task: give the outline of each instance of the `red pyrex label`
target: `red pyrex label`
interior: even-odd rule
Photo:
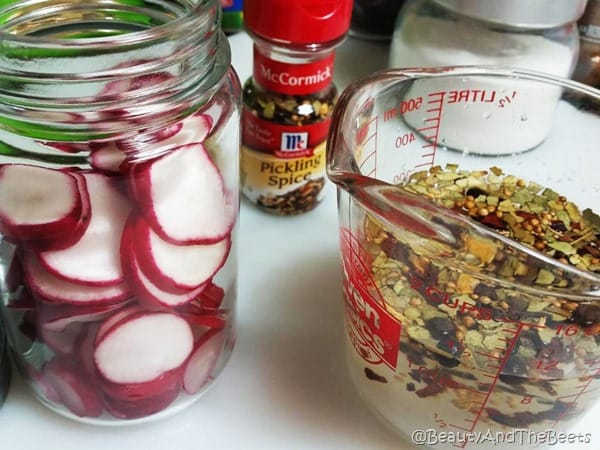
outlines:
[[[394,370],[397,364],[401,328],[401,324],[385,310],[385,303],[370,273],[369,267],[365,263],[369,258],[358,241],[347,228],[342,228],[340,232],[340,247],[344,274],[343,282],[347,319],[350,325],[349,329],[350,337],[358,353],[367,361],[371,363],[383,362]]]
[[[254,48],[254,55],[253,76],[257,83],[267,90],[275,92],[293,95],[303,95],[318,92],[328,87],[333,81],[333,73],[335,56],[333,52],[323,59],[303,64],[291,64],[275,61],[267,57]]]

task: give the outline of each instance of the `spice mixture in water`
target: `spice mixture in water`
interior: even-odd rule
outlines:
[[[590,385],[599,379],[600,304],[593,302],[580,302],[560,295],[573,287],[573,276],[559,266],[575,268],[591,273],[600,273],[600,220],[593,211],[579,209],[574,203],[550,189],[504,173],[496,166],[487,171],[468,171],[449,165],[413,174],[402,188],[456,211],[503,235],[560,262],[557,267],[541,264],[532,252],[516,252],[511,246],[463,227],[439,222],[449,229],[456,240],[456,246],[424,238],[408,230],[393,228],[367,213],[360,239],[375,287],[384,303],[384,308],[401,326],[398,361],[395,369],[370,361],[355,321],[348,320],[349,344],[353,346],[351,365],[360,390],[377,399],[387,417],[397,417],[399,429],[411,419],[406,417],[405,407],[418,399],[430,398],[436,401],[431,417],[433,425],[454,420],[470,427],[478,423],[489,427],[546,429],[578,415],[594,397]],[[520,290],[500,280],[545,289],[548,295]]]

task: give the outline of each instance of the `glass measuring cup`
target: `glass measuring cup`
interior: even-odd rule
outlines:
[[[600,272],[598,247],[600,190],[597,175],[600,128],[600,92],[570,81],[531,72],[490,67],[458,67],[422,70],[388,70],[360,80],[343,91],[335,113],[328,143],[327,174],[338,187],[338,205],[345,305],[346,347],[351,377],[369,406],[402,435],[414,437],[419,430],[430,430],[421,444],[450,447],[493,447],[503,439],[502,445],[551,444],[597,401],[600,367]],[[590,435],[574,436],[583,443]]]

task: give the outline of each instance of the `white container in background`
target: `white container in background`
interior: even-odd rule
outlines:
[[[568,79],[572,74],[579,54],[579,34],[575,23],[583,13],[588,0],[559,1],[545,0],[528,0],[526,8],[519,0],[505,0],[501,2],[489,0],[409,0],[398,16],[390,48],[389,66],[393,68],[430,68],[460,65],[487,65],[532,70]],[[503,154],[526,151],[538,146],[545,138],[554,113],[554,107],[560,95],[558,88],[555,96],[549,96],[547,90],[543,95],[532,90],[515,95],[508,80],[504,89],[499,90],[496,82],[494,92],[484,78],[470,80],[463,92],[453,92],[440,78],[440,92],[446,92],[444,108],[453,112],[440,128],[437,135],[438,143],[461,151],[485,154]],[[480,130],[478,134],[469,134],[469,138],[444,131],[457,128],[455,124],[467,121]],[[506,130],[507,139],[488,139],[499,129]],[[501,108],[501,98],[504,103],[511,102],[511,108]],[[498,121],[503,121],[504,127],[498,127]],[[494,100],[486,103],[482,98]]]

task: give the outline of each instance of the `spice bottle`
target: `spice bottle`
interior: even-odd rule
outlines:
[[[584,83],[596,88],[600,88],[600,0],[589,0],[585,13],[578,23],[580,38],[580,49],[578,61],[573,75],[573,79]]]
[[[389,67],[434,67],[460,65],[494,65],[530,69],[564,77],[571,77],[578,56],[579,38],[576,23],[583,13],[587,0],[577,0],[558,2],[551,0],[537,0],[529,3],[524,8],[521,0],[513,0],[476,2],[469,0],[409,0],[398,16],[390,50]]]
[[[352,0],[305,0],[290,2],[286,0],[246,0],[244,4],[244,20],[246,29],[253,40],[253,74],[243,85],[241,184],[244,195],[260,209],[278,215],[294,215],[312,210],[322,199],[325,182],[325,146],[332,110],[339,93],[333,80],[335,50],[345,37],[349,27],[352,8]]]
[[[229,43],[220,26],[219,0],[155,2],[62,2],[59,9],[53,0],[0,3],[0,139],[0,299],[0,311],[15,365],[37,399],[56,413],[76,421],[102,425],[121,425],[167,417],[192,404],[212,386],[231,354],[235,334],[234,319],[236,299],[241,83],[232,67]]]

